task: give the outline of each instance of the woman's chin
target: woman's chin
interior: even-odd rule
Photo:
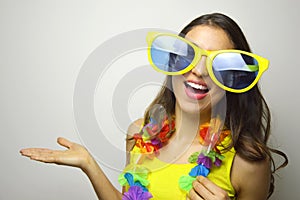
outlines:
[[[204,102],[206,103],[202,102],[200,103],[198,102],[178,102],[178,105],[181,111],[186,113],[189,114],[195,114],[200,115],[198,114],[206,110],[210,110],[210,102]]]

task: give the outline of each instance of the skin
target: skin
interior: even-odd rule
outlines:
[[[40,148],[29,148],[20,150],[21,155],[28,157],[33,160],[34,160],[46,163],[51,163],[61,165],[65,165],[79,168],[87,175],[91,182],[99,200],[111,199],[113,200],[122,199],[122,195],[111,183],[97,163],[87,150],[81,145],[60,137],[57,139],[57,143],[62,146],[67,148],[64,150],[55,150]]]
[[[176,132],[166,147],[161,149],[159,159],[177,163],[186,163],[188,158],[193,152],[198,151],[201,147],[195,135],[198,125],[210,121],[211,101],[209,96],[197,101],[187,98],[183,90],[183,81],[188,80],[204,80],[208,85],[210,89],[210,96],[214,95],[217,101],[223,96],[219,94],[219,88],[212,82],[207,74],[204,57],[195,68],[182,76],[175,76],[173,79],[173,87],[177,100],[175,109],[176,119]],[[71,142],[64,138],[58,138],[57,143],[67,148],[64,151],[39,148],[27,148],[20,151],[21,155],[28,157],[33,160],[61,165],[66,165],[79,168],[87,175],[90,180],[99,199],[121,199],[122,195],[110,182],[89,152],[81,145]],[[261,162],[250,162],[243,159],[237,154],[234,159],[231,172],[231,181],[237,194],[237,199],[242,200],[263,200],[267,199],[270,177],[270,163],[268,160]],[[207,50],[216,50],[233,48],[232,44],[225,32],[221,29],[203,25],[195,27],[185,36],[200,47]],[[227,192],[222,189],[205,177],[199,176],[193,183],[193,187],[189,193],[187,199],[194,200],[202,199],[209,200],[229,200]],[[138,132],[143,121],[144,120],[140,119],[131,124],[128,129],[128,138],[131,138],[134,133]],[[127,152],[133,147],[134,141],[130,141],[126,144]],[[183,152],[178,146],[187,147]],[[129,155],[127,155],[127,161],[129,161]],[[198,116],[201,112],[201,118]]]

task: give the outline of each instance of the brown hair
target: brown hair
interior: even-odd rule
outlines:
[[[225,126],[230,128],[232,135],[232,145],[235,149],[238,155],[247,160],[256,162],[270,159],[272,163],[272,173],[269,194],[270,197],[274,190],[274,171],[287,165],[288,161],[287,157],[283,152],[271,148],[266,145],[270,135],[270,126],[271,118],[270,111],[266,102],[260,91],[258,84],[250,90],[244,93],[235,94],[237,93],[226,92],[227,105],[227,109],[225,122]],[[205,25],[220,28],[226,32],[235,49],[251,52],[250,48],[242,31],[235,21],[223,14],[217,13],[207,14],[194,19],[178,34],[184,37],[190,30],[199,25]],[[164,106],[168,114],[171,115],[175,114],[175,104],[176,100],[172,90],[171,76],[167,76],[164,84],[160,91],[148,108],[145,113],[145,125],[149,119],[149,111],[153,105],[158,104]],[[281,156],[284,158],[283,164],[276,168],[271,154],[272,152]]]

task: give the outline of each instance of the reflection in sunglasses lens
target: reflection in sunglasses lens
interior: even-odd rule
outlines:
[[[225,86],[234,89],[242,89],[247,87],[254,82],[258,73],[259,68],[257,63],[258,63],[256,59],[248,55],[237,53],[222,53],[217,55],[213,61],[213,72],[218,81]]]

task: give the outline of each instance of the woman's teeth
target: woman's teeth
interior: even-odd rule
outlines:
[[[198,84],[191,82],[186,82],[186,84],[194,89],[201,90],[208,90],[208,88],[206,86]]]

